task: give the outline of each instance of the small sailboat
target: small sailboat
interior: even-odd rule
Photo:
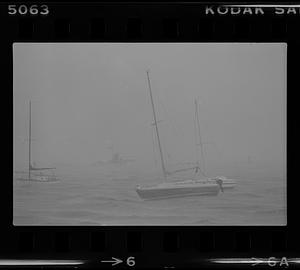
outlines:
[[[204,172],[204,168],[203,168],[201,170],[200,166],[199,157],[197,162],[196,169],[196,173],[201,171],[202,175],[207,179],[203,179],[203,181],[208,182],[220,182],[222,186],[222,190],[224,190],[233,189],[236,185],[236,180],[230,179],[224,176],[211,177],[207,177],[206,173]],[[198,108],[198,103],[196,98],[195,101],[195,130],[198,138],[198,142],[196,138],[196,150],[200,146],[201,155],[202,159],[202,164],[203,166],[204,167],[204,158],[203,145],[200,130],[200,124]]]
[[[152,92],[149,74],[149,71],[147,71],[147,76],[148,86],[149,90],[154,122],[153,124],[155,128],[159,151],[164,180],[164,182],[156,185],[145,187],[147,186],[137,186],[136,191],[140,198],[147,200],[164,199],[176,197],[202,196],[209,196],[218,195],[219,191],[223,191],[222,185],[222,181],[210,181],[196,180],[192,179],[173,182],[167,182],[167,176],[171,174],[166,170],[160,138],[159,134],[158,123],[156,115]]]
[[[24,181],[45,182],[55,182],[59,181],[54,172],[55,168],[51,167],[39,167],[32,166],[31,145],[32,140],[31,137],[31,100],[29,103],[29,129],[28,150],[28,155],[29,153],[28,160],[28,177],[17,178],[17,180]]]

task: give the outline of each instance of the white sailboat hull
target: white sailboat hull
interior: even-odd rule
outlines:
[[[202,196],[214,196],[218,194],[220,190],[220,186],[218,184],[214,183],[200,181],[190,180],[182,181],[178,182],[168,183],[159,184],[154,186],[147,187],[143,187],[137,186],[136,191],[140,198],[147,200],[151,200],[164,199],[178,197]]]
[[[218,178],[213,178],[203,179],[197,180],[197,182],[208,183],[217,183],[219,182],[223,190],[235,189],[233,188],[235,188],[237,184],[236,180],[224,178],[225,177],[216,177]]]

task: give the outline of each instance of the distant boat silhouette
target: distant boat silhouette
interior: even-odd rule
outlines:
[[[109,164],[112,165],[122,165],[130,163],[135,161],[135,159],[129,158],[127,158],[121,157],[119,153],[117,152],[112,154],[112,158],[108,160],[104,160],[93,163],[94,166],[105,165]]]
[[[55,168],[51,167],[43,167],[37,168],[39,167],[32,166],[31,145],[32,140],[31,135],[31,100],[29,103],[29,131],[28,148],[28,152],[29,156],[28,159],[28,177],[25,177],[17,178],[17,180],[24,181],[45,182],[55,182],[59,181],[54,172]]]

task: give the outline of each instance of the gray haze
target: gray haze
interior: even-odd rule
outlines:
[[[56,166],[61,173],[75,171],[78,176],[92,175],[96,178],[103,170],[99,167],[97,173],[92,165],[100,161],[111,159],[112,153],[117,152],[123,157],[135,160],[126,167],[131,173],[139,171],[153,173],[158,178],[162,176],[160,166],[157,145],[152,124],[153,118],[147,82],[146,70],[150,70],[150,76],[153,94],[158,116],[161,137],[167,168],[175,167],[183,163],[196,161],[194,122],[194,98],[198,100],[202,139],[204,143],[205,167],[206,173],[213,176],[220,175],[242,178],[246,176],[250,179],[258,176],[280,179],[282,186],[280,197],[285,208],[286,154],[286,60],[287,45],[282,43],[129,43],[13,43],[14,125],[14,170],[26,170],[28,166],[28,116],[30,99],[32,104],[32,159],[39,166]],[[272,186],[272,181],[266,184]]]
[[[45,163],[88,163],[109,158],[111,154],[111,144],[120,153],[153,163],[152,128],[152,114],[145,70],[150,69],[150,76],[159,119],[163,120],[160,126],[163,145],[172,161],[191,161],[195,160],[194,116],[194,98],[198,98],[200,105],[200,117],[207,161],[207,168],[211,171],[225,169],[231,173],[250,160],[272,175],[285,175],[286,107],[286,44],[110,44],[36,44],[15,43],[14,48],[14,106],[15,162],[16,166],[27,162],[27,146],[24,141],[28,136],[28,102],[32,100],[32,115],[33,159]]]

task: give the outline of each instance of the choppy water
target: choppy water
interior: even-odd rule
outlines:
[[[245,177],[237,179],[238,183],[236,188],[212,197],[196,197],[178,198],[155,201],[142,201],[134,190],[137,184],[155,183],[159,180],[148,175],[126,172],[125,176],[122,170],[110,171],[106,174],[98,168],[88,168],[86,173],[73,171],[73,173],[60,173],[61,182],[46,183],[34,182],[26,183],[14,180],[14,225],[153,225],[278,225],[286,225],[286,181],[281,178],[255,177]]]

